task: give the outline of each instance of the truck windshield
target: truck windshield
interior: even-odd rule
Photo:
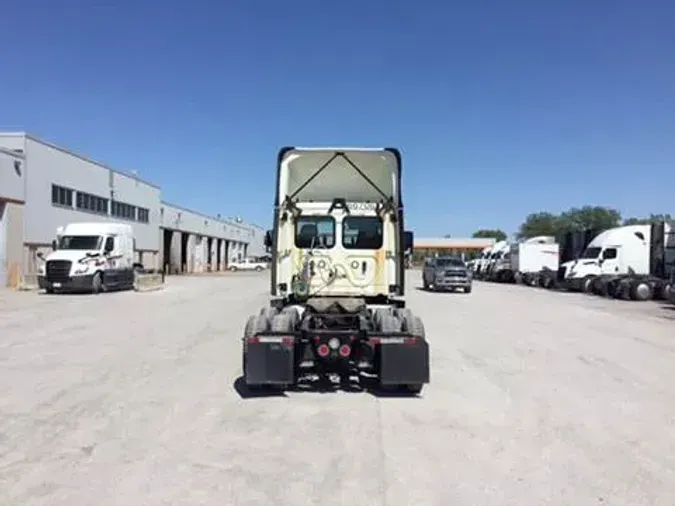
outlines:
[[[101,248],[102,238],[101,236],[62,236],[59,241],[58,245],[58,249],[71,250],[98,250]]]
[[[382,247],[383,243],[383,230],[381,218],[374,216],[352,216],[344,219],[342,223],[342,244],[345,249],[378,249]]]
[[[461,259],[457,258],[438,258],[436,261],[436,267],[464,267],[464,263]]]
[[[585,259],[594,259],[598,258],[601,252],[601,248],[599,247],[589,247],[584,251],[580,258]]]
[[[295,227],[295,246],[298,248],[308,249],[313,248],[333,248],[335,241],[335,220],[330,216],[301,216],[296,220]]]

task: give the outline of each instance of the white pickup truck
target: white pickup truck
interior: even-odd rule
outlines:
[[[269,268],[269,263],[267,262],[252,258],[246,258],[241,261],[233,261],[229,263],[228,268],[231,271],[257,271],[261,271]]]

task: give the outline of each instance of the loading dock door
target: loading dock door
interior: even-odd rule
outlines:
[[[7,243],[6,236],[7,227],[6,224],[7,220],[6,203],[0,201],[0,287],[6,287],[8,282],[7,277],[7,264],[6,247]]]

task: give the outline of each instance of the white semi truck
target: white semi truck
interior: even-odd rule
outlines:
[[[489,253],[485,266],[483,277],[483,279],[492,280],[496,280],[497,267],[500,265],[504,258],[504,256],[509,250],[509,242],[505,240],[503,241],[499,241],[493,245]]]
[[[413,234],[405,231],[401,179],[401,156],[396,148],[306,148],[289,147],[279,150],[273,228],[266,235],[266,243],[272,252],[270,304],[248,318],[243,335],[242,366],[245,383],[250,388],[286,388],[305,379],[331,380],[338,377],[345,382],[371,375],[380,387],[401,389],[416,395],[429,380],[429,349],[422,320],[405,305],[405,254],[413,245]]]
[[[117,223],[98,222],[100,223],[71,223],[57,229],[57,238],[53,243],[53,251],[46,255],[39,255],[43,262],[39,267],[38,278],[38,285],[48,293],[64,291],[89,291],[93,293],[115,289],[132,289],[134,285],[134,261],[135,243],[132,225]]]
[[[544,271],[555,273],[558,269],[560,246],[552,236],[536,236],[510,245],[510,249],[501,267],[501,281],[509,281],[522,282],[531,286],[538,284],[539,274]]]
[[[481,252],[479,257],[475,261],[473,265],[474,273],[474,277],[478,279],[482,279],[488,262],[490,253],[492,249],[492,246],[486,246]]]
[[[632,225],[613,228],[600,233],[591,241],[578,259],[563,264],[565,284],[570,289],[630,300],[646,300],[654,298],[667,298],[671,274],[675,261],[675,222],[658,222],[650,225]]]

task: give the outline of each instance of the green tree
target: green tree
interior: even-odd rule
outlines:
[[[560,217],[550,212],[539,212],[529,214],[519,228],[517,235],[518,239],[523,239],[540,236],[557,236],[561,231],[561,224]]]
[[[565,232],[578,230],[591,229],[604,230],[618,226],[621,222],[621,216],[618,210],[600,206],[586,206],[579,208],[572,208],[558,215],[548,212],[539,212],[529,214],[519,228],[518,235],[519,240],[543,235],[548,236],[553,236],[560,240]]]
[[[632,217],[624,220],[623,225],[629,225],[650,224],[655,222],[664,221],[671,221],[672,219],[671,215],[667,213],[665,214],[656,214],[652,213],[648,218],[640,218]]]
[[[559,226],[564,230],[577,230],[592,229],[605,230],[621,225],[621,215],[619,211],[615,209],[601,206],[585,206],[581,208],[572,208],[561,214]]]
[[[472,238],[492,238],[497,241],[501,241],[506,240],[507,236],[505,232],[500,229],[481,229],[476,231],[472,234]]]

